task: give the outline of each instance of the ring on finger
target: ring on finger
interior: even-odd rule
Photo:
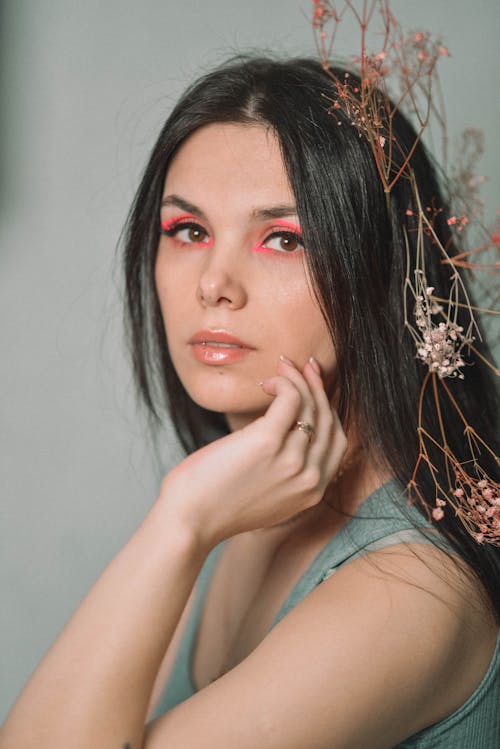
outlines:
[[[304,432],[308,437],[310,443],[315,436],[315,430],[312,424],[306,421],[297,420],[291,430],[296,430]]]

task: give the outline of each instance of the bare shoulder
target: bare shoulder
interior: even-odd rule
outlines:
[[[347,595],[346,588],[359,583],[366,597],[370,596],[369,588],[373,585],[389,607],[393,601],[397,606],[397,621],[411,632],[417,646],[422,647],[421,653],[427,655],[430,669],[435,668],[448,682],[446,689],[433,700],[432,722],[441,719],[459,707],[477,687],[488,667],[494,651],[498,634],[498,624],[481,583],[466,564],[455,554],[448,553],[430,543],[410,543],[389,546],[360,559],[358,564],[343,569],[336,582],[344,588],[343,595]]]
[[[353,564],[346,565],[332,579],[331,594],[337,601],[340,597],[347,600],[351,587],[360,589],[354,596],[362,607],[364,602],[374,607],[375,616],[383,610],[394,613],[394,622],[388,629],[407,631],[414,640],[414,650],[425,667],[424,656],[428,659],[428,668],[448,682],[441,694],[436,694],[428,711],[431,718],[427,723],[433,723],[454,711],[465,701],[479,684],[492,658],[498,634],[498,625],[480,581],[457,555],[448,553],[430,543],[409,543],[389,546],[360,558]]]
[[[260,746],[266,749],[327,749],[351,749],[368,746],[372,749],[386,749],[455,711],[479,685],[491,659],[498,630],[475,582],[455,560],[433,546],[416,543],[385,548],[347,564],[303,599],[265,638],[257,648],[236,667],[152,724],[145,749],[193,745],[214,747],[238,745],[242,749]]]
[[[490,664],[498,634],[498,625],[477,579],[456,555],[450,555],[430,543],[408,543],[389,546],[361,557],[343,567],[310,594],[297,613],[297,626],[301,617],[308,620],[312,639],[323,631],[325,616],[332,622],[332,631],[345,647],[334,647],[336,660],[347,672],[350,661],[361,677],[366,673],[366,690],[382,689],[385,700],[398,705],[398,721],[405,736],[392,740],[399,740],[443,719],[459,708],[477,688]],[[368,706],[371,696],[358,687],[358,697]],[[291,629],[294,623],[290,618],[288,625]]]

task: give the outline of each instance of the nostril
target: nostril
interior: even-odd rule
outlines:
[[[212,272],[211,274],[204,274],[200,279],[197,291],[197,299],[202,305],[209,306],[227,305],[233,308],[238,308],[245,304],[247,296],[243,285],[240,281],[233,278],[224,272],[216,275]]]

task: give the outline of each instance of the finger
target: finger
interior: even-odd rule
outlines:
[[[277,434],[281,441],[285,439],[293,425],[298,420],[302,407],[302,395],[295,385],[289,378],[280,375],[265,380],[263,384],[263,388],[267,393],[275,396],[266,413],[262,418],[268,423],[269,430]]]
[[[336,475],[347,451],[348,445],[347,437],[344,431],[336,410],[332,409],[333,424],[332,437],[327,447],[326,453],[324,457],[324,465],[325,477],[328,482]]]
[[[296,367],[294,363],[285,357],[281,355],[278,367],[279,372],[290,379],[299,391],[302,397],[302,407],[298,418],[294,426],[301,422],[305,425],[303,429],[293,429],[300,433],[301,445],[305,437],[309,443],[315,430],[315,420],[316,404],[308,383],[304,377],[303,373]],[[306,426],[311,429],[312,434],[307,430]]]
[[[308,457],[308,462],[316,462],[320,465],[326,465],[328,473],[341,460],[347,446],[347,439],[336,411],[331,405],[326,394],[321,376],[316,369],[313,363],[309,362],[304,369],[304,375],[309,385],[310,390],[316,404],[316,436]]]
[[[295,365],[295,364],[285,357],[281,355],[278,371],[291,380],[302,396],[302,406],[297,419],[291,428],[291,431],[287,441],[287,447],[292,447],[296,446],[301,452],[308,447],[314,438],[315,433],[316,411],[316,405],[308,384],[302,373]]]
[[[324,452],[327,447],[332,435],[333,423],[332,409],[325,391],[323,381],[320,375],[311,362],[308,362],[304,368],[304,376],[315,405],[316,421],[316,428],[315,449],[311,457],[315,457],[315,454]]]

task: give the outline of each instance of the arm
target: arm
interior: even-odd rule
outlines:
[[[479,603],[478,593],[444,553],[420,544],[412,547],[395,546],[348,564],[312,592],[271,631],[253,653],[231,671],[152,723],[144,749],[182,749],[186,747],[256,749],[389,749],[416,732],[446,717],[466,701],[485,673],[494,648],[497,628]]]
[[[265,385],[273,400],[265,415],[246,427],[210,445],[187,458],[165,478],[158,500],[144,522],[97,582],[32,677],[7,720],[0,738],[0,749],[121,748],[127,744],[136,749],[142,746],[147,709],[158,669],[201,566],[209,550],[221,540],[242,532],[278,523],[319,502],[341,459],[347,443],[339,423],[332,415],[319,375],[309,363],[303,375],[282,361],[279,375]],[[307,435],[290,429],[299,417],[316,424],[316,438],[310,447]]]
[[[179,650],[192,610],[197,591],[197,585],[193,589],[178,623],[175,631],[157,673],[151,694],[147,714],[147,720],[151,720],[160,702],[165,686],[170,678],[173,666]]]
[[[197,547],[192,536],[165,515],[166,503],[162,496],[131,540],[119,553],[92,589],[30,680],[13,710],[0,737],[1,749],[37,747],[123,747],[127,741],[135,748],[141,745],[145,715],[156,673],[205,556],[205,550]]]

